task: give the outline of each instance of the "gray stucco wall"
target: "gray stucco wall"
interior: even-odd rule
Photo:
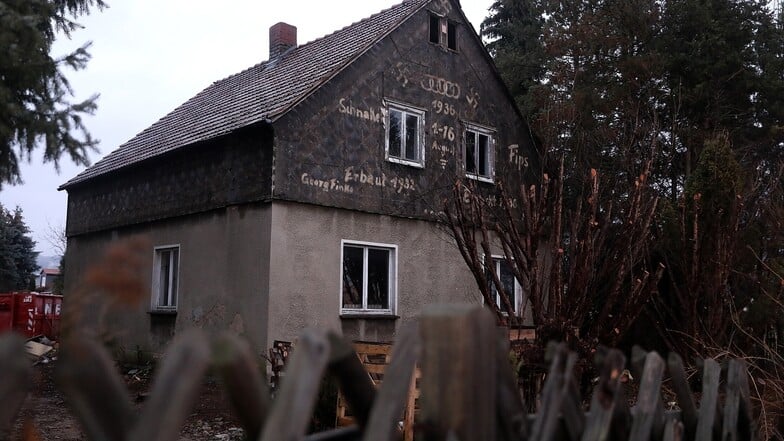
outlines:
[[[129,311],[125,309],[104,316],[100,315],[100,302],[91,301],[82,322],[91,326],[98,326],[98,333],[111,335],[123,349],[132,351],[137,349],[157,351],[170,340],[174,333],[193,327],[214,331],[228,329],[249,339],[256,348],[264,348],[267,337],[268,280],[269,272],[271,205],[259,203],[228,207],[199,214],[175,218],[97,233],[69,237],[68,246],[66,292],[75,295],[84,285],[82,280],[88,269],[97,262],[109,246],[123,239],[134,237],[142,237],[148,252],[141,252],[142,263],[140,277],[145,289],[143,302]],[[150,314],[151,282],[153,275],[154,246],[180,245],[178,304],[176,315]],[[65,303],[67,308],[86,308],[74,299]],[[101,316],[100,323],[96,323],[97,316]]]
[[[307,326],[341,331],[350,339],[380,341],[391,341],[402,322],[414,318],[429,304],[481,302],[475,283],[452,240],[431,222],[295,203],[273,201],[271,226],[273,233],[271,240],[269,325],[268,332],[269,340],[294,340]],[[340,317],[341,243],[342,239],[397,245],[398,319],[364,319]]]

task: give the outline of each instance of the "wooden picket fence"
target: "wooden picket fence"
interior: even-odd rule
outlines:
[[[713,360],[705,359],[700,404],[695,404],[680,357],[672,355],[666,363],[657,353],[634,353],[630,365],[640,382],[636,404],[630,408],[620,379],[627,364],[621,352],[611,349],[597,357],[598,379],[588,411],[584,409],[573,370],[578,357],[561,345],[552,347],[550,366],[540,397],[539,411],[529,415],[524,409],[508,357],[508,338],[500,336],[492,315],[483,308],[451,306],[431,310],[399,332],[381,383],[377,389],[352,345],[335,334],[309,330],[302,335],[290,357],[282,384],[273,402],[256,357],[244,341],[230,334],[211,340],[198,331],[185,332],[174,341],[159,368],[150,394],[141,412],[133,409],[121,377],[104,346],[87,337],[75,335],[63,343],[59,365],[60,386],[90,440],[176,440],[209,367],[219,374],[248,440],[402,440],[401,419],[408,400],[416,363],[421,364],[420,411],[413,430],[416,440],[634,440],[742,440],[755,438],[749,396],[748,376],[743,361],[729,360],[722,394],[720,390],[721,367]],[[24,399],[30,378],[30,363],[21,356],[23,341],[6,335],[0,338],[0,440],[5,438]],[[333,375],[356,421],[354,425],[314,434],[306,435],[323,375]],[[667,369],[677,398],[678,411],[665,410],[660,389]]]

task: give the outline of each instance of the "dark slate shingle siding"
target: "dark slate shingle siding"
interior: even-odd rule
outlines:
[[[264,62],[214,83],[63,185],[61,189],[194,143],[214,138],[259,121],[279,116],[305,97],[426,4],[430,0],[407,0],[397,5],[321,38],[288,51],[280,59]]]

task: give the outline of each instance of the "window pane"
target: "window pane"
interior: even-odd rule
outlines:
[[[401,147],[402,117],[402,112],[395,110],[390,110],[389,144],[389,156],[401,157]]]
[[[415,115],[406,114],[406,141],[405,143],[406,147],[405,158],[410,160],[419,161],[418,148],[418,125],[419,118]]]
[[[448,25],[448,48],[453,50],[457,50],[457,32],[456,25],[450,22]]]
[[[439,29],[440,21],[439,17],[431,14],[430,18],[429,35],[430,42],[438,44],[439,43],[440,31]]]
[[[364,248],[344,246],[343,253],[343,285],[342,302],[344,308],[357,309],[362,309],[363,274]]]
[[[478,142],[478,150],[477,154],[479,163],[477,173],[483,176],[489,177],[490,173],[489,164],[489,137],[485,135],[481,134],[477,134]]]
[[[178,249],[171,250],[172,256],[171,274],[170,281],[171,279],[170,293],[169,306],[176,306],[177,304],[178,275]]]
[[[513,311],[516,310],[515,295],[515,279],[514,275],[510,266],[506,260],[499,260],[498,263],[499,273],[499,277],[501,281],[504,291],[510,296],[509,300],[513,307]]]
[[[169,306],[169,290],[170,258],[170,251],[161,251],[159,255],[160,260],[159,285],[159,297],[158,302],[159,306]]]
[[[368,309],[390,309],[389,302],[389,250],[371,249],[368,252]]]
[[[465,161],[466,173],[477,173],[476,164],[476,134],[471,131],[466,131],[466,144]]]

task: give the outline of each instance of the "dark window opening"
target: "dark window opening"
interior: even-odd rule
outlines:
[[[439,44],[440,42],[440,17],[434,15],[430,15],[429,38],[430,43]]]
[[[449,22],[448,26],[447,47],[451,50],[457,51],[457,27],[455,23]]]

